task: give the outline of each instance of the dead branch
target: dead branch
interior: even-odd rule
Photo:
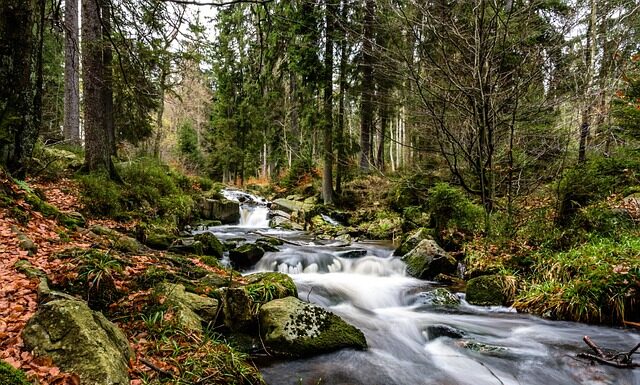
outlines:
[[[640,368],[640,364],[634,363],[633,364],[632,355],[635,354],[640,347],[640,342],[628,352],[616,352],[612,354],[605,354],[603,350],[588,336],[584,336],[583,340],[596,354],[584,353],[580,353],[576,356],[580,358],[584,358],[606,365],[612,366],[618,368]]]

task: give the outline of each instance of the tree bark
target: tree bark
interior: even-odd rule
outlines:
[[[361,109],[361,116],[360,145],[361,149],[360,166],[361,170],[368,170],[371,163],[371,135],[373,131],[374,108],[373,104],[374,88],[372,41],[374,37],[373,25],[373,21],[375,9],[375,0],[366,0],[365,5],[364,28],[363,34],[361,72],[362,72]]]
[[[106,170],[111,175],[113,171],[111,158],[112,152],[112,146],[108,129],[105,123],[107,116],[105,109],[105,93],[103,89],[105,85],[105,69],[103,53],[103,39],[101,19],[102,0],[82,0],[82,58],[84,105],[85,142],[85,167],[89,172],[101,169]]]
[[[10,173],[19,179],[23,179],[26,173],[26,164],[32,152],[38,133],[36,113],[34,106],[34,89],[32,81],[33,66],[32,61],[34,46],[33,28],[34,24],[34,8],[32,0],[5,0],[0,3],[0,68],[0,164],[5,165]]]
[[[585,62],[587,69],[585,82],[584,99],[585,106],[582,112],[582,118],[580,128],[578,162],[583,164],[586,160],[586,150],[590,129],[590,125],[592,105],[591,94],[593,82],[593,78],[595,69],[596,43],[596,34],[597,8],[595,0],[590,0],[590,16],[586,35]]]
[[[337,147],[338,154],[336,162],[336,182],[335,189],[336,193],[341,194],[342,180],[346,164],[344,124],[345,124],[345,99],[347,84],[346,76],[347,56],[347,45],[346,30],[341,27],[340,50],[339,77],[339,102],[338,123],[336,136],[337,140]],[[342,0],[341,11],[340,15],[341,23],[346,23],[347,15],[347,0]]]
[[[65,62],[64,109],[64,113],[63,134],[65,139],[74,143],[80,144],[79,110],[79,74],[79,35],[78,0],[65,0]]]
[[[333,146],[332,142],[333,136],[333,62],[334,52],[333,48],[334,10],[335,6],[331,5],[331,0],[325,0],[325,21],[326,25],[325,38],[324,78],[324,93],[323,97],[324,105],[324,141],[323,145],[324,155],[324,163],[322,185],[322,192],[324,204],[333,204],[333,176],[332,172],[333,166]]]

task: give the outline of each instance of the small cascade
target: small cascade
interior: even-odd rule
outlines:
[[[326,222],[333,226],[337,226],[341,224],[340,223],[334,219],[325,214],[321,214],[321,218]]]
[[[267,205],[269,202],[263,198],[238,190],[224,189],[221,194],[228,200],[239,202],[240,218],[239,227],[256,228],[269,228],[269,221],[268,217],[269,209]]]

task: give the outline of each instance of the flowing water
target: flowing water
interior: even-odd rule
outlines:
[[[266,202],[254,197],[240,208],[246,211],[239,226],[222,226],[209,229],[222,239],[242,237],[250,241],[265,233],[296,243],[282,246],[279,252],[267,253],[255,267],[254,271],[279,271],[290,274],[298,288],[300,298],[318,304],[342,317],[363,331],[370,348],[365,351],[346,350],[304,359],[272,362],[260,368],[268,384],[351,384],[374,385],[378,384],[499,385],[590,385],[603,384],[640,385],[640,370],[619,369],[597,365],[576,358],[576,354],[586,350],[581,337],[588,335],[603,347],[628,350],[640,341],[640,334],[627,330],[565,322],[551,321],[516,313],[511,309],[470,306],[463,299],[461,307],[450,309],[431,305],[426,293],[433,289],[435,284],[406,276],[404,263],[391,255],[393,250],[391,244],[371,242],[356,243],[346,246],[338,241],[313,241],[305,233],[268,229]],[[449,327],[465,334],[460,338],[429,335],[434,326],[441,328]]]

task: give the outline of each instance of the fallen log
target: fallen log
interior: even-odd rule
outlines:
[[[596,354],[586,353],[580,353],[576,356],[600,363],[601,364],[612,366],[618,368],[640,368],[640,364],[633,362],[633,354],[636,354],[640,346],[640,342],[628,352],[620,352],[606,353],[588,336],[584,336],[583,340],[593,351]]]

